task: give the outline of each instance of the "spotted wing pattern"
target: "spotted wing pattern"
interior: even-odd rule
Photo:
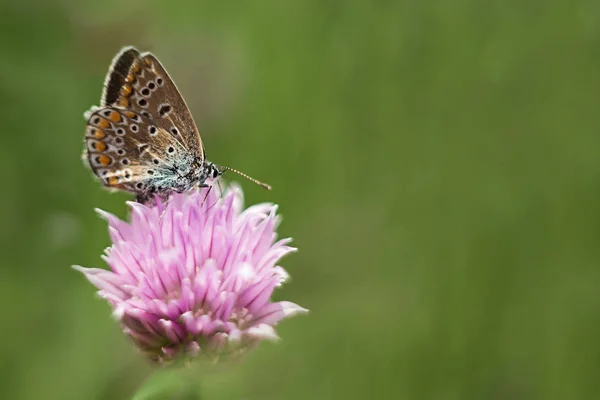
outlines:
[[[126,47],[114,57],[105,80],[103,93],[101,99],[101,105],[102,107],[116,104],[121,96],[121,89],[125,84],[131,68],[133,63],[140,57],[140,52],[132,47]]]
[[[140,53],[132,47],[126,47],[114,60],[106,80],[102,101],[102,105],[113,105],[136,112],[151,119],[154,125],[170,133],[202,162],[205,158],[204,149],[199,132],[191,114],[181,94],[165,69],[154,55],[150,53]]]
[[[132,192],[139,195],[170,189],[183,169],[192,167],[195,158],[172,134],[157,126],[151,118],[132,111],[110,106],[93,110],[88,116],[85,139],[86,146],[84,156],[93,172],[107,187]]]

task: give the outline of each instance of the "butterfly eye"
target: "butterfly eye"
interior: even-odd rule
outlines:
[[[117,154],[119,155],[123,155],[125,154],[125,150],[123,149],[119,149],[118,151],[117,149]]]
[[[174,128],[171,128],[171,133],[176,136],[180,133],[179,132],[177,128],[176,127],[172,127]]]
[[[156,165],[159,165],[160,164],[160,160],[158,159],[153,159],[153,163]]]
[[[141,94],[144,96],[148,96],[150,94],[150,90],[148,88],[144,88],[141,90]]]
[[[167,150],[168,153],[172,153],[176,150],[171,146],[169,146]]]
[[[144,185],[142,182],[138,182],[136,185],[136,188],[139,189],[143,189]]]
[[[138,100],[138,104],[142,107],[146,107],[148,104],[147,100],[143,98],[141,98]]]
[[[156,83],[158,86],[162,86],[164,82],[162,78],[161,79],[160,77],[156,79]]]
[[[156,86],[154,82],[150,82],[149,84],[148,82],[148,88],[151,90],[155,90],[156,88]]]
[[[121,163],[126,166],[130,164],[130,163],[129,159],[125,158],[121,160]]]
[[[138,126],[134,124],[133,123],[130,127],[131,131],[135,133],[136,132],[138,132]]]
[[[116,138],[115,139],[115,143],[119,145],[123,144],[123,139],[119,137],[118,137]]]
[[[154,170],[149,170],[146,172],[150,175],[153,175],[154,174]]]
[[[154,126],[149,126],[148,130],[150,135],[155,135],[157,132],[157,128]]]
[[[121,136],[125,135],[125,132],[123,128],[118,128],[116,131],[117,135],[121,135]]]

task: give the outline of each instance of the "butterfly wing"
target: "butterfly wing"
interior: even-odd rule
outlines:
[[[84,156],[93,172],[107,187],[142,194],[167,191],[175,186],[178,178],[194,165],[195,157],[172,134],[157,126],[151,118],[132,111],[110,106],[92,111],[88,116],[85,139],[86,147]]]
[[[190,111],[176,86],[165,69],[155,56],[149,52],[141,53],[132,47],[126,47],[115,58],[107,76],[101,104],[105,106],[112,105],[133,111],[151,120],[154,125],[170,133],[203,163],[205,159],[204,149],[199,132]]]
[[[121,96],[121,89],[126,82],[125,81],[135,60],[139,59],[140,53],[138,50],[132,47],[124,47],[113,59],[104,83],[104,88],[101,99],[101,106],[108,106],[117,104]]]

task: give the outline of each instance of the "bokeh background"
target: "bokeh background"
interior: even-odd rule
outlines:
[[[198,377],[203,399],[591,399],[600,396],[600,115],[600,3],[586,0],[540,2],[519,0],[290,1],[258,0],[235,2],[116,0],[91,2],[3,0],[0,4],[0,241],[0,299],[2,306],[0,337],[0,397],[7,399],[129,399],[153,370],[132,348],[91,285],[69,265],[103,267],[100,254],[109,243],[106,225],[94,212],[95,206],[126,217],[128,195],[105,192],[80,162],[85,110],[98,103],[104,77],[112,57],[122,46],[131,44],[156,53],[179,85],[200,127],[210,159],[239,168],[274,185],[272,193],[242,181],[248,203],[276,201],[284,217],[280,236],[293,236],[300,251],[282,262],[294,279],[277,293],[277,298],[295,301],[312,312],[280,324],[281,343],[262,345],[242,362]]]

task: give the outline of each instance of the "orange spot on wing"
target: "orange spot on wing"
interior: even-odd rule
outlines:
[[[106,150],[107,149],[107,145],[103,142],[101,141],[97,141],[99,142],[95,142],[94,147],[97,151],[102,152]]]
[[[128,111],[124,113],[126,114],[125,115],[129,118],[131,119],[136,117],[137,114],[133,112]]]
[[[93,128],[89,130],[89,135],[94,138],[97,139],[102,139],[107,135],[100,129],[95,129]]]
[[[128,97],[132,92],[132,87],[129,85],[125,84],[121,89],[121,95],[124,97]]]
[[[105,119],[101,119],[98,124],[99,127],[103,129],[105,129],[109,127],[110,126],[110,122],[109,121]]]
[[[133,74],[128,74],[125,80],[125,82],[130,84],[134,82],[135,78],[134,78]]]
[[[102,165],[104,166],[108,166],[111,162],[111,158],[104,154],[97,157],[97,162]]]
[[[107,181],[109,185],[114,185],[118,184],[119,180],[119,178],[115,176],[112,176],[108,178]]]
[[[120,99],[119,105],[122,107],[129,107],[129,100],[126,98],[124,97]]]
[[[109,117],[111,121],[116,122],[120,122],[121,120],[121,115],[117,112],[116,111],[112,111]]]
[[[138,74],[140,72],[141,68],[140,64],[136,62],[133,66],[132,68],[132,72],[135,74]]]

